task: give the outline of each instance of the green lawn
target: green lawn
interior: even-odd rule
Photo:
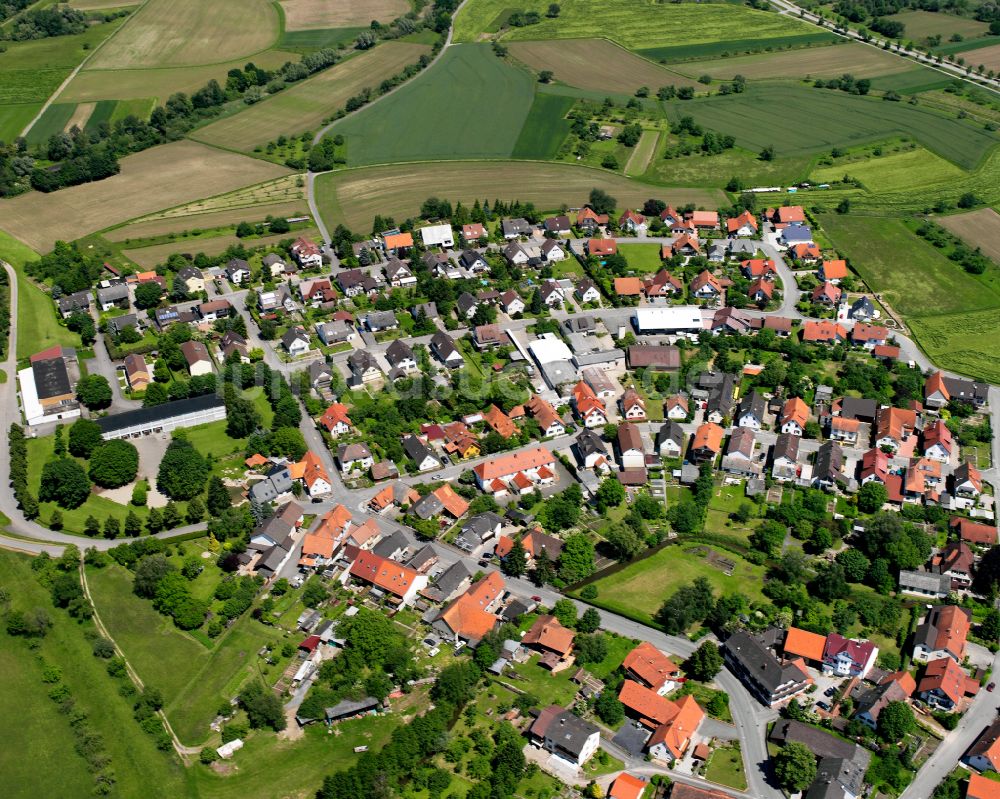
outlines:
[[[257,651],[267,643],[280,638],[280,632],[244,615],[208,649],[193,638],[175,628],[171,622],[156,612],[148,601],[136,597],[132,592],[130,574],[121,567],[110,566],[102,570],[88,570],[88,576],[94,601],[106,625],[144,681],[161,689],[166,701],[165,710],[179,738],[188,745],[197,745],[211,734],[208,725],[221,701],[235,695],[244,681],[258,670]],[[274,671],[269,678],[272,682],[280,675]]]
[[[566,707],[577,693],[578,687],[570,679],[576,669],[570,668],[554,674],[538,665],[539,656],[533,655],[528,662],[516,664],[502,676],[498,678],[500,682],[506,682],[538,698],[540,707],[556,704]],[[514,672],[519,678],[510,678],[510,671]]]
[[[587,664],[585,668],[596,677],[603,680],[615,672],[622,663],[628,653],[638,645],[639,641],[614,634],[609,633],[605,636],[607,644],[607,655],[604,660],[596,664]]]
[[[349,117],[335,127],[333,132],[343,134],[347,139],[348,160],[352,166],[417,160],[508,157],[513,152],[534,100],[534,83],[529,73],[497,58],[487,44],[468,44],[450,48],[435,65],[391,96]],[[544,136],[532,137],[537,145],[549,144],[559,123],[554,121]],[[546,103],[542,110],[551,112],[556,104]],[[540,122],[536,111],[532,123],[537,126]]]
[[[633,244],[620,244],[618,253],[625,258],[630,268],[638,272],[646,273],[657,272],[664,266],[660,256],[660,244],[635,243]]]
[[[50,297],[38,288],[24,275],[23,268],[26,263],[37,259],[37,254],[18,240],[0,230],[0,258],[13,266],[18,275],[17,358],[26,358],[33,354],[56,344],[77,347],[81,346],[79,336],[63,327],[58,322],[55,307]]]
[[[728,576],[691,551],[691,547],[669,546],[648,557],[630,564],[624,569],[597,581],[599,595],[593,604],[647,623],[651,622],[664,601],[678,588],[693,581],[697,577],[706,577],[720,594],[742,593],[754,600],[762,600],[763,567],[751,564],[729,551],[719,553],[738,564],[732,576]]]
[[[930,150],[966,169],[973,169],[999,140],[995,132],[916,106],[799,85],[755,85],[743,93],[726,96],[715,95],[667,105],[667,113],[673,121],[687,114],[707,128],[735,137],[737,145],[759,153],[765,146],[773,146],[777,155],[804,155],[839,146],[854,145],[904,134],[912,136]],[[782,108],[782,123],[779,127],[770,123],[773,108]]]
[[[716,749],[712,754],[705,768],[705,777],[710,781],[742,791],[746,790],[747,785],[742,756],[738,743]]]
[[[12,606],[19,609],[44,608],[54,625],[35,651],[30,651],[23,641],[6,639],[0,649],[0,663],[4,663],[5,680],[0,688],[0,705],[9,733],[0,762],[0,769],[5,776],[5,795],[16,797],[61,796],[90,796],[93,782],[67,738],[70,734],[68,720],[55,712],[55,705],[44,695],[50,687],[35,681],[39,670],[38,657],[61,669],[62,679],[104,743],[116,781],[114,795],[124,797],[140,796],[167,799],[190,796],[184,771],[172,753],[158,752],[152,738],[141,731],[133,719],[131,702],[118,695],[118,683],[106,675],[104,662],[94,657],[84,633],[94,629],[92,623],[80,624],[52,606],[48,592],[36,581],[28,557],[0,551],[0,582],[13,599]]]

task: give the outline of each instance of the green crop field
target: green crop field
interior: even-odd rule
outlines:
[[[739,176],[747,186],[789,185],[805,179],[808,175],[813,158],[807,155],[787,156],[777,158],[771,161],[762,161],[756,154],[740,148],[735,148],[714,156],[694,155],[670,159],[663,158],[663,147],[654,156],[643,177],[647,182],[665,185],[684,186],[707,186],[724,187],[733,176]]]
[[[673,120],[688,114],[705,127],[735,136],[737,144],[757,152],[771,144],[780,156],[811,153],[832,147],[875,141],[899,134],[910,135],[938,154],[967,169],[975,167],[989,149],[999,141],[997,134],[917,106],[852,95],[839,91],[800,86],[756,86],[741,94],[700,98],[685,103],[675,102],[668,104],[668,114]],[[780,109],[781,125],[775,124],[775,109]]]
[[[903,221],[896,218],[822,215],[821,225],[835,247],[850,260],[852,266],[876,292],[880,293],[894,310],[905,317],[953,313],[1000,307],[1000,295],[987,282],[992,276],[988,274],[980,277],[969,274],[931,245],[913,233]]]
[[[398,73],[406,66],[417,62],[421,56],[429,52],[429,48],[423,45],[389,42],[356,56],[299,83],[235,115],[222,119],[192,133],[192,138],[226,148],[249,151],[284,134],[293,134],[320,127],[324,119],[343,107],[347,99],[366,88],[376,88],[381,81]]]
[[[879,91],[887,91],[891,90],[907,95],[925,92],[943,88],[951,84],[955,80],[935,70],[920,66],[912,69],[879,76],[872,79],[872,88]]]
[[[76,103],[55,103],[50,105],[30,130],[26,138],[30,144],[40,144],[45,142],[54,134],[62,132],[72,117],[76,107]]]
[[[519,10],[536,11],[543,15],[540,23],[520,28],[512,28],[503,35],[510,40],[575,39],[608,37],[630,49],[659,48],[666,42],[681,45],[719,42],[735,31],[763,46],[770,38],[809,35],[816,29],[792,18],[728,3],[663,5],[650,0],[577,0],[563,5],[557,19],[544,17],[549,0],[530,0],[515,5]],[[512,7],[509,0],[469,0],[455,19],[455,41],[476,41],[483,32],[495,32],[509,15]]]
[[[136,98],[138,99],[122,100],[116,101],[110,121],[112,124],[130,115],[133,115],[142,120],[148,120],[156,102],[154,98]]]
[[[95,132],[103,122],[110,124],[118,102],[114,100],[102,100],[97,102],[84,127],[84,131],[88,133]]]
[[[906,60],[869,46],[853,42],[832,46],[790,50],[754,55],[719,58],[708,61],[685,62],[676,69],[695,78],[705,74],[718,79],[731,79],[738,74],[749,80],[784,78],[799,79],[807,77],[838,77],[848,71],[858,78],[866,78],[911,70],[911,64]]]
[[[418,213],[421,205],[428,197],[435,196],[470,205],[477,199],[533,202],[539,209],[554,210],[563,205],[578,206],[586,202],[592,187],[602,188],[616,198],[620,209],[638,207],[647,199],[655,197],[677,206],[689,203],[712,208],[724,206],[726,200],[723,192],[696,188],[675,188],[652,186],[603,170],[566,164],[499,161],[407,164],[354,169],[320,175],[316,181],[316,200],[321,214],[327,222],[340,221],[357,232],[369,232],[375,214],[391,215],[400,220]]]
[[[763,576],[763,567],[751,564],[729,551],[719,552],[722,556],[736,563],[734,574],[730,576],[709,563],[707,559],[691,551],[691,547],[669,546],[650,556],[630,564],[623,569],[596,582],[599,593],[593,604],[647,622],[652,621],[662,604],[675,590],[699,577],[706,577],[713,585],[718,595],[740,592],[754,600],[761,599],[760,588]]]
[[[637,50],[642,56],[665,63],[677,63],[694,60],[724,57],[736,54],[766,53],[781,50],[811,48],[815,46],[824,46],[840,41],[833,33],[804,31],[798,34],[772,37],[764,39],[724,39],[690,44],[649,47]],[[815,27],[808,30],[815,31]]]
[[[280,39],[278,46],[285,50],[305,53],[327,47],[334,47],[353,42],[364,28],[330,28],[328,29],[321,29],[286,31]]]
[[[927,37],[939,34],[946,43],[956,33],[967,39],[971,39],[987,35],[989,24],[967,17],[962,17],[952,14],[918,10],[908,10],[890,15],[886,18],[905,24],[904,39],[923,44]]]
[[[530,110],[512,152],[512,157],[519,158],[551,159],[555,157],[561,144],[570,132],[570,123],[565,117],[574,104],[573,98],[547,94],[536,94]]]
[[[29,104],[0,105],[0,142],[10,142],[19,136],[24,128],[35,116],[41,107],[42,103],[27,103]]]
[[[148,0],[128,20],[127,25],[97,53],[90,66],[96,69],[171,67],[210,64],[249,56],[265,50],[275,44],[280,28],[279,15],[274,6],[266,0]]]
[[[964,178],[968,174],[952,163],[921,147],[854,162],[840,162],[813,170],[809,178],[815,183],[834,182],[841,180],[845,174],[869,187],[879,191],[905,191],[917,185],[924,187],[940,184],[947,185]]]
[[[396,93],[347,118],[333,128],[333,132],[346,135],[349,164],[360,165],[436,159],[503,158],[511,155],[534,98],[534,82],[529,74],[498,59],[489,46],[468,44],[449,48],[437,63]]]
[[[996,334],[1000,326],[1000,307],[981,311],[914,317],[908,323],[920,346],[937,365],[975,378],[993,383],[1000,383],[1000,337]]]
[[[173,799],[191,795],[186,774],[172,752],[158,752],[152,737],[142,732],[133,717],[132,701],[119,695],[119,682],[106,675],[105,662],[93,656],[91,643],[84,636],[95,631],[92,622],[80,623],[52,605],[48,590],[37,581],[27,556],[0,551],[0,581],[12,599],[12,606],[25,611],[38,607],[44,609],[53,624],[47,635],[32,650],[24,640],[6,639],[2,648],[6,678],[0,690],[0,707],[7,711],[1,715],[10,732],[0,759],[0,768],[5,777],[4,795],[27,799],[40,796],[93,796],[94,782],[81,757],[75,753],[69,720],[46,695],[52,686],[40,681],[40,659],[61,671],[61,682],[68,687],[77,707],[87,714],[89,724],[101,738],[115,778],[112,796],[141,796],[153,799]]]

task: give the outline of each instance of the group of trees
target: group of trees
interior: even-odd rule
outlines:
[[[209,607],[204,601],[192,595],[189,585],[190,580],[174,567],[161,552],[145,556],[136,564],[133,589],[138,596],[153,600],[153,604],[157,611],[172,618],[174,622],[180,629],[189,630],[199,628],[204,622]]]
[[[36,518],[39,512],[38,500],[29,490],[28,479],[27,444],[23,428],[16,424],[11,424],[8,433],[8,449],[10,461],[10,477],[14,496],[26,518],[30,520]]]
[[[834,78],[825,80],[821,79],[815,79],[814,86],[818,88],[837,89],[849,93],[859,95],[867,95],[871,87],[871,80],[866,78],[856,79],[852,74],[846,73],[837,78]]]
[[[25,41],[81,33],[85,31],[88,23],[86,14],[67,5],[54,5],[46,8],[31,9],[19,15],[9,28],[5,29],[0,37],[14,41]]]

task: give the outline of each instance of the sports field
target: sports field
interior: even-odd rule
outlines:
[[[321,175],[315,180],[319,211],[328,222],[342,222],[353,230],[367,233],[376,214],[392,215],[399,219],[416,214],[425,198],[435,196],[470,205],[477,199],[519,200],[533,203],[540,209],[557,209],[564,204],[576,208],[586,202],[592,187],[602,188],[617,199],[619,208],[637,207],[653,196],[676,206],[691,203],[707,207],[721,207],[726,201],[722,192],[702,189],[680,189],[651,186],[602,170],[565,164],[512,162],[457,162],[450,163],[407,164],[355,169]]]
[[[279,50],[269,50],[255,55],[250,59],[244,58],[210,65],[148,69],[93,69],[91,62],[76,75],[60,96],[61,100],[86,101],[104,99],[129,99],[157,98],[164,103],[171,93],[180,91],[191,94],[214,78],[224,85],[227,72],[231,69],[242,69],[248,60],[265,69],[276,69],[286,62],[299,60],[300,55]]]
[[[252,55],[266,49],[276,42],[279,31],[279,21],[277,11],[268,0],[148,0],[115,36],[98,52],[90,66],[99,69],[170,67],[212,64]]]
[[[509,47],[511,55],[537,72],[547,70],[553,72],[556,80],[582,89],[626,94],[630,95],[643,86],[650,88],[653,93],[660,87],[666,85],[703,87],[692,79],[664,68],[629,51],[607,39],[582,39],[578,40],[559,40],[512,42]]]
[[[651,0],[578,0],[563,4],[558,19],[544,17],[549,4],[548,0],[532,0],[512,6],[509,0],[469,0],[455,19],[455,41],[476,41],[483,32],[496,32],[514,9],[539,12],[543,17],[541,23],[519,28],[512,28],[503,36],[511,40],[574,39],[608,37],[630,49],[657,48],[668,42],[673,46],[725,40],[737,32],[740,37],[762,41],[770,38],[813,33],[815,29],[790,17],[752,10],[743,6],[723,3],[689,4],[661,4]]]
[[[1000,265],[1000,215],[993,208],[984,208],[975,211],[945,216],[935,217],[934,221],[940,224],[971,246],[979,248],[996,263]]]
[[[861,182],[865,187],[881,191],[898,191],[911,189],[916,185],[923,187],[941,184],[948,185],[965,177],[966,173],[950,162],[921,147],[856,162],[845,162],[815,169],[809,177],[816,183],[840,181],[845,174]]]
[[[318,128],[324,119],[343,107],[347,99],[368,87],[376,88],[381,81],[398,73],[406,66],[417,62],[421,55],[431,52],[426,45],[387,42],[319,73],[235,115],[210,124],[192,133],[192,138],[229,149],[250,151],[284,134],[288,135]]]
[[[876,48],[853,42],[844,44],[783,51],[758,55],[738,56],[701,61],[687,62],[675,68],[679,71],[694,77],[705,75],[718,79],[730,79],[738,74],[749,80],[782,78],[801,79],[807,77],[838,77],[848,71],[859,79],[909,70],[912,65],[907,60],[886,53]]]
[[[410,3],[405,0],[366,0],[362,3],[351,0],[279,0],[284,13],[286,30],[293,31],[312,29],[368,27],[372,21],[387,22],[404,15],[410,10]]]
[[[926,38],[935,35],[940,35],[946,43],[956,32],[966,39],[970,39],[987,35],[989,24],[967,17],[963,17],[948,13],[919,10],[907,10],[896,14],[888,15],[888,19],[905,23],[904,39],[922,44]]]
[[[760,588],[763,576],[763,567],[750,564],[735,554],[725,551],[718,553],[737,564],[734,573],[729,577],[690,547],[668,546],[649,557],[630,564],[623,569],[596,582],[599,594],[594,603],[609,610],[646,621],[652,621],[662,604],[674,591],[700,577],[705,577],[712,583],[717,595],[742,593],[754,600],[761,599]]]
[[[347,139],[348,160],[351,165],[379,164],[419,160],[475,158],[505,158],[511,155],[534,98],[534,82],[526,71],[509,65],[495,56],[488,45],[468,44],[449,48],[435,64],[396,93],[348,117],[334,127],[333,132],[343,134]]]
[[[766,85],[753,87],[741,94],[699,98],[683,104],[670,104],[667,114],[673,119],[689,114],[702,125],[719,132],[733,135],[739,145],[758,152],[770,144],[779,155],[807,154],[834,147],[875,141],[901,134],[912,136],[931,150],[966,169],[975,167],[989,149],[1000,141],[996,133],[917,106],[811,87]]]
[[[4,201],[2,227],[41,253],[49,251],[57,239],[72,240],[91,232],[103,229],[144,214],[287,174],[287,169],[274,164],[219,150],[191,141],[179,141],[122,158],[120,174],[101,181],[67,188],[50,194],[32,193]]]
[[[938,250],[912,232],[900,218],[845,216],[831,214],[821,216],[821,225],[835,247],[850,259],[852,266],[876,292],[881,293],[894,310],[905,317],[955,313],[1000,307],[1000,294],[995,293],[985,281],[967,273]]]

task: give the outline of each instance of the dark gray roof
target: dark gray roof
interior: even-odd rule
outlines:
[[[286,348],[290,348],[295,341],[302,340],[308,343],[309,341],[309,335],[301,327],[291,327],[282,335],[281,340],[283,344]]]
[[[121,413],[98,418],[95,420],[104,434],[128,427],[164,421],[176,417],[196,412],[224,406],[223,399],[214,393],[174,401],[148,407],[139,408]]]
[[[457,348],[452,338],[446,333],[442,331],[438,331],[432,337],[430,343],[435,352],[442,360],[446,359],[454,353],[458,353]]]
[[[841,401],[841,416],[848,419],[858,419],[864,421],[874,421],[876,417],[878,409],[878,404],[875,400],[862,398],[848,397],[844,397]]]
[[[460,254],[459,261],[462,266],[469,268],[479,262],[485,262],[484,258],[477,250],[467,249]]]
[[[828,441],[821,445],[817,452],[814,473],[814,477],[821,480],[834,482],[843,479],[843,452],[839,444],[833,441]]]
[[[425,443],[415,436],[410,435],[405,438],[402,443],[403,448],[407,455],[413,459],[418,466],[429,456],[436,459],[434,453],[429,449]]]
[[[400,530],[396,530],[390,535],[382,539],[373,548],[373,552],[377,555],[387,558],[392,558],[399,551],[407,549],[413,542],[405,533]]]
[[[348,363],[353,372],[362,372],[372,368],[379,369],[377,362],[372,354],[366,350],[355,350],[348,358]]]
[[[589,455],[597,453],[606,454],[607,450],[605,443],[597,433],[590,429],[585,428],[576,436],[576,441],[577,447],[584,459]]]
[[[47,399],[72,393],[69,375],[64,361],[62,357],[33,362],[31,366],[38,399]]]
[[[669,420],[660,427],[657,432],[655,442],[657,449],[665,442],[669,440],[675,442],[678,446],[682,446],[684,435],[683,431],[678,422],[673,420]]]
[[[867,296],[862,296],[855,301],[850,307],[849,315],[852,319],[857,315],[861,314],[870,318],[875,309],[873,304]]]
[[[89,291],[80,291],[67,295],[61,296],[58,300],[58,304],[60,311],[65,312],[77,310],[89,309],[91,304],[92,299]]]
[[[108,328],[115,332],[120,332],[128,327],[138,327],[138,317],[133,312],[116,317],[112,317],[107,320]]]
[[[390,343],[385,354],[387,361],[393,366],[397,366],[405,361],[414,359],[414,354],[412,350],[405,342],[400,339],[396,339]]]
[[[459,311],[463,316],[466,315],[477,306],[477,302],[474,296],[467,292],[464,292],[457,298],[456,305]]]
[[[745,396],[739,407],[738,415],[741,417],[747,414],[751,415],[759,421],[763,420],[766,407],[766,401],[762,394],[754,390],[749,395]]]
[[[458,560],[441,574],[436,579],[432,588],[437,595],[436,599],[445,600],[461,586],[465,580],[471,579],[473,574],[464,560]]]
[[[774,726],[770,736],[771,740],[782,743],[795,742],[805,744],[818,758],[850,758],[854,755],[855,745],[817,727],[795,720],[786,719],[778,721]]]
[[[504,235],[525,235],[530,233],[531,227],[529,223],[523,218],[502,219],[501,225]]]
[[[325,715],[328,720],[334,720],[347,717],[377,709],[380,705],[379,701],[372,697],[366,697],[360,700],[345,699],[333,706],[325,709]]]
[[[396,326],[398,324],[395,315],[392,311],[376,311],[368,314],[366,318],[366,323],[370,329],[382,329]]]
[[[730,658],[740,664],[743,671],[750,675],[755,682],[769,692],[775,691],[778,687],[788,683],[804,680],[805,676],[799,667],[792,664],[783,665],[760,641],[743,631],[737,631],[726,641],[725,648]]]
[[[782,457],[786,457],[793,461],[797,461],[800,437],[786,433],[781,433],[776,439],[773,451],[773,459],[776,460]]]
[[[429,561],[436,561],[440,556],[436,548],[430,544],[425,544],[404,564],[411,568],[419,568],[423,566]]]
[[[257,566],[257,571],[267,571],[273,573],[278,569],[281,563],[289,552],[279,545],[275,545],[263,555]]]
[[[462,531],[472,530],[484,538],[490,532],[494,530],[498,525],[502,526],[503,522],[501,517],[495,513],[488,511],[476,515],[470,518],[463,524]]]
[[[989,385],[984,383],[980,383],[965,379],[959,378],[944,377],[944,382],[952,399],[957,400],[964,400],[980,402],[985,402],[987,398],[989,389]]]
[[[429,493],[413,504],[410,511],[419,518],[425,520],[432,518],[440,514],[444,508],[443,504],[434,493]]]
[[[544,732],[537,730],[545,740],[556,748],[569,753],[575,757],[579,757],[588,740],[594,733],[599,732],[599,728],[592,723],[582,719],[567,710],[559,709],[544,726]]]

